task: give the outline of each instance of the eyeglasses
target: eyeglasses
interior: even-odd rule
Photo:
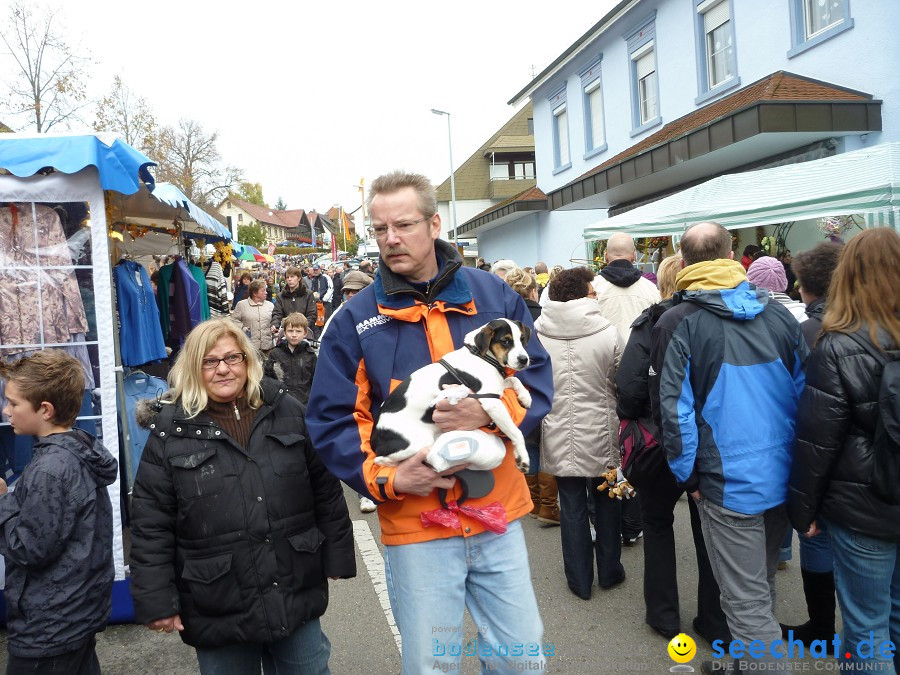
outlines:
[[[597,293],[596,292],[593,288],[588,292],[586,297],[592,298],[596,298],[597,297]]]
[[[218,368],[220,362],[224,362],[228,366],[233,366],[241,363],[246,359],[246,354],[239,352],[230,354],[222,358],[204,358],[201,363],[202,369],[205,370],[214,370]]]
[[[397,223],[392,226],[380,225],[373,226],[372,230],[376,239],[382,239],[387,236],[388,231],[391,230],[400,237],[410,232],[413,227],[419,223],[432,217],[433,216],[424,216],[412,222],[404,223]]]

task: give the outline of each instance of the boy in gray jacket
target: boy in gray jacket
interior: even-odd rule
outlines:
[[[5,482],[0,479],[0,553],[5,558],[8,641],[7,674],[61,672],[82,675],[101,673],[95,650],[95,634],[104,629],[110,613],[114,572],[112,554],[112,510],[107,488],[117,477],[117,462],[99,441],[83,430],[71,428],[81,407],[84,388],[84,372],[80,362],[60,351],[47,349],[12,364],[0,364],[0,374],[6,381],[4,412],[15,433],[36,436],[33,456],[10,493]]]

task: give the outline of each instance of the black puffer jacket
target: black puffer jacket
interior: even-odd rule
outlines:
[[[292,313],[297,312],[304,315],[307,319],[310,331],[314,333],[317,314],[316,301],[301,280],[297,289],[293,291],[287,288],[275,298],[271,321],[271,326],[280,328],[283,319]]]
[[[631,325],[631,333],[623,353],[620,365],[616,373],[617,401],[617,414],[620,419],[640,420],[646,428],[656,431],[652,418],[651,402],[648,383],[650,363],[651,332],[657,321],[672,305],[671,299],[650,306],[637,317]]]
[[[187,420],[179,404],[167,405],[147,423],[152,428],[135,480],[133,503],[131,565],[132,588],[137,621],[143,623],[180,614],[185,629],[181,638],[191,646],[216,647],[237,642],[271,642],[288,636],[304,622],[324,614],[328,601],[327,577],[354,577],[356,572],[352,528],[340,484],[323,465],[307,439],[301,405],[275,381],[263,379],[264,404],[258,411],[246,451],[239,446],[204,413]]]
[[[826,333],[821,336],[808,363],[805,388],[799,405],[794,455],[789,484],[788,507],[792,525],[803,533],[820,514],[843,526],[870,536],[887,540],[900,540],[900,506],[888,505],[873,494],[870,486],[873,463],[872,441],[878,414],[878,394],[883,367],[859,345],[846,335],[839,333]],[[897,350],[883,330],[879,335],[880,343]]]
[[[6,596],[10,654],[30,658],[52,656],[79,649],[99,631],[104,629],[110,614],[114,571],[112,553],[113,524],[112,509],[107,487],[114,482],[118,473],[117,462],[100,442],[82,429],[40,437],[34,445],[34,454],[16,484],[15,490],[0,497],[0,552],[6,560]]]
[[[317,358],[315,349],[305,339],[292,351],[286,341],[280,343],[269,352],[264,365],[264,371],[265,375],[281,382],[287,387],[289,393],[305,405],[308,403]]]

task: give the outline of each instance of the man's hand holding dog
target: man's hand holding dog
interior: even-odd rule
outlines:
[[[435,472],[425,461],[430,448],[425,447],[416,454],[401,462],[397,465],[393,485],[394,491],[398,493],[414,494],[420,496],[426,496],[436,489],[450,489],[455,485],[456,479],[451,474],[460,470],[466,466],[457,466],[442,473]]]
[[[439,401],[435,406],[432,419],[435,425],[443,432],[458,430],[469,431],[476,430],[490,424],[491,420],[477,399],[469,398],[464,398],[455,405],[446,400]]]

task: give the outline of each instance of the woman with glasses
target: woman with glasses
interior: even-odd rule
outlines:
[[[301,404],[276,381],[264,377],[258,353],[236,323],[226,318],[201,323],[188,336],[168,378],[172,389],[144,410],[141,420],[151,431],[137,474],[133,497],[131,565],[132,589],[137,620],[156,632],[179,632],[184,642],[196,648],[201,674],[259,672],[261,662],[266,673],[327,673],[330,645],[318,622],[328,603],[327,579],[350,578],[356,574],[351,524],[339,482],[324,467],[308,441]]]

